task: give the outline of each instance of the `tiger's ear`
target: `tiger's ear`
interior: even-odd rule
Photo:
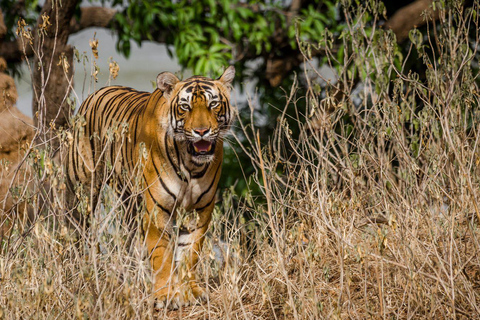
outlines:
[[[170,94],[174,87],[179,81],[179,79],[173,74],[169,72],[161,72],[157,77],[157,88],[164,92],[166,95]]]
[[[231,86],[235,75],[235,70],[234,66],[229,66],[224,72],[220,78],[217,79],[227,86]]]

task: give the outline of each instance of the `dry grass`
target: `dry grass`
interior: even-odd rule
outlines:
[[[336,102],[307,77],[308,96],[298,96],[296,86],[289,88],[287,99],[296,112],[283,113],[268,145],[260,145],[255,123],[239,123],[248,139],[241,143],[256,169],[254,179],[264,193],[262,199],[241,198],[227,191],[222,194],[222,203],[217,206],[199,266],[200,273],[209,293],[208,303],[175,311],[153,310],[151,273],[140,233],[130,244],[121,220],[121,206],[107,187],[104,191],[104,206],[93,214],[92,229],[77,242],[78,235],[67,227],[68,214],[62,204],[62,167],[54,163],[50,165],[48,152],[32,148],[25,164],[33,173],[28,192],[35,209],[34,220],[27,229],[17,228],[2,243],[0,261],[0,313],[4,319],[62,319],[85,318],[101,319],[152,318],[181,319],[357,319],[373,318],[404,319],[480,319],[480,297],[479,164],[480,115],[478,90],[472,66],[477,62],[478,39],[469,48],[467,30],[478,30],[478,15],[462,11],[461,7],[442,10],[442,21],[457,21],[454,28],[448,23],[430,28],[436,35],[426,34],[428,44],[437,48],[436,56],[428,55],[422,45],[412,46],[410,51],[419,54],[428,71],[422,80],[394,61],[397,54],[391,32],[367,29],[362,23],[366,11],[375,12],[375,8],[363,9],[350,13],[345,36],[345,58],[337,86],[346,91],[345,97],[351,97],[352,67],[361,76],[364,87],[360,106],[348,98]],[[301,110],[297,105],[304,98],[309,108]],[[299,126],[298,133],[293,136],[289,126]],[[335,58],[325,47],[329,61],[333,63]],[[305,49],[306,68],[310,68],[308,53]],[[333,100],[334,112],[327,109]]]

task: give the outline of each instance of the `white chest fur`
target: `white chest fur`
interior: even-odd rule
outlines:
[[[194,209],[194,206],[206,188],[202,183],[203,182],[196,179],[194,179],[185,185],[183,194],[181,197],[182,200],[181,205],[185,210],[189,211]]]
[[[202,207],[209,203],[214,192],[212,177],[205,176],[199,179],[194,179],[183,181],[175,177],[170,176],[167,178],[164,177],[152,186],[151,189],[153,191],[158,195],[158,199],[164,207],[170,210],[180,210],[186,212],[188,212]]]

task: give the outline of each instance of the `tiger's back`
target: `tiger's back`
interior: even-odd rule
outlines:
[[[77,183],[90,183],[95,172],[96,185],[102,183],[104,178],[105,166],[113,166],[116,175],[120,175],[123,171],[132,171],[135,166],[136,150],[136,137],[135,133],[151,93],[137,91],[129,87],[111,86],[100,89],[88,97],[82,104],[78,112],[78,120],[73,132],[73,142],[69,149],[67,176],[72,187]]]

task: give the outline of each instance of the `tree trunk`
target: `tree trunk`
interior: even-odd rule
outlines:
[[[72,109],[67,102],[67,98],[73,85],[73,49],[67,43],[70,31],[69,26],[75,11],[78,0],[47,0],[44,5],[40,16],[37,22],[34,46],[36,53],[34,58],[33,73],[33,109],[34,121],[39,131],[39,142],[51,140],[55,135],[55,130],[67,125]]]

